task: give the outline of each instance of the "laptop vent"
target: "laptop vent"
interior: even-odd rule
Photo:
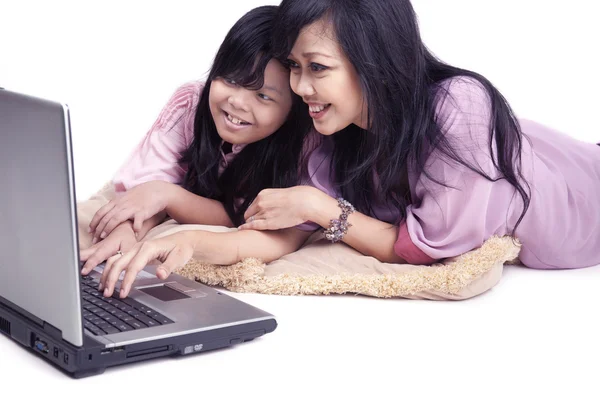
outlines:
[[[10,331],[11,325],[9,321],[1,317],[0,318],[0,331],[10,336]]]

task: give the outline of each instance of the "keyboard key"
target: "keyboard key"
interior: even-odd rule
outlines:
[[[128,297],[125,298],[120,300],[124,303],[130,306],[135,308],[137,304],[138,305],[140,304],[136,301]]]
[[[96,326],[104,330],[104,328],[109,326],[111,325],[107,322],[103,320],[95,324]]]
[[[93,296],[92,295],[92,299],[90,300],[89,300],[91,304],[93,304],[97,306],[98,306],[103,302],[100,299]]]
[[[102,309],[102,310],[106,311],[107,309],[107,308],[111,307],[110,305],[99,299],[97,299],[98,302],[94,304],[96,305]]]
[[[131,320],[133,321],[128,321],[128,325],[129,324],[136,329],[140,329],[148,327],[147,326],[141,322],[137,320]]]
[[[107,326],[107,327],[101,329],[104,331],[108,334],[119,333],[120,331],[115,327],[111,326]]]
[[[134,328],[133,328],[129,325],[121,322],[117,326],[116,324],[116,328],[123,332],[134,330]]]
[[[142,315],[139,311],[135,310],[130,310],[126,312],[128,313],[127,314],[135,318],[137,318],[137,316]]]
[[[146,325],[150,327],[159,325],[157,322],[150,318],[144,315],[140,315],[135,318],[142,322]]]
[[[93,306],[87,309],[88,311],[93,313],[97,315],[99,315],[97,314],[104,311],[100,308],[94,305],[91,305]]]
[[[155,313],[149,315],[153,318],[153,319],[157,321],[161,324],[168,324],[174,322],[169,319],[161,314],[154,312]]]
[[[104,333],[104,331],[94,325],[93,324],[86,321],[85,323],[84,321],[84,327],[86,328],[90,331],[95,335],[103,335]]]
[[[127,314],[120,311],[117,313],[113,315],[118,319],[123,321],[125,317],[126,318],[129,317]]]
[[[149,308],[144,306],[141,306],[137,309],[141,312],[145,314],[149,314],[154,312],[153,310]]]
[[[132,307],[118,300],[112,302],[112,305],[117,308],[123,311],[125,311],[131,309],[132,309]]]

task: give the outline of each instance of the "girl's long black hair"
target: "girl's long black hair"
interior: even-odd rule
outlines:
[[[293,94],[293,105],[285,123],[273,134],[262,140],[246,145],[219,177],[218,173],[222,140],[218,134],[209,106],[209,95],[212,81],[219,78],[233,79],[239,85],[252,90],[260,89],[264,82],[264,70],[273,56],[271,45],[272,29],[277,12],[277,6],[262,6],[249,11],[230,29],[216,55],[198,102],[194,122],[194,138],[190,146],[181,157],[180,164],[187,166],[187,172],[183,181],[184,188],[198,195],[223,202],[228,214],[235,226],[243,224],[243,215],[251,202],[261,190],[268,188],[280,188],[293,186],[299,183],[299,172],[304,138],[311,128],[311,122],[300,97]]]
[[[283,60],[287,58],[302,28],[320,20],[330,21],[342,49],[357,71],[368,108],[368,133],[353,124],[333,136],[335,148],[332,160],[333,178],[339,192],[362,212],[373,215],[371,206],[374,195],[400,210],[402,221],[406,216],[406,208],[410,200],[410,193],[406,177],[411,166],[419,177],[422,173],[437,183],[446,185],[430,176],[426,167],[427,156],[434,150],[491,180],[506,179],[523,199],[524,209],[514,228],[518,226],[525,214],[530,202],[530,189],[523,179],[521,168],[522,133],[518,121],[506,100],[489,80],[477,73],[449,65],[436,58],[426,47],[421,39],[415,12],[409,0],[283,0],[279,7],[279,12],[274,31],[273,49],[277,57]],[[436,99],[448,96],[443,81],[456,77],[467,77],[478,81],[489,95],[491,109],[489,150],[498,174],[490,177],[479,167],[462,158],[445,137],[442,130],[443,122],[436,119]],[[376,188],[373,180],[373,170],[377,172],[379,183]]]

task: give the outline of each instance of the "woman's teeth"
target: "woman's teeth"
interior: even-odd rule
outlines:
[[[227,113],[226,116],[228,120],[234,124],[239,125],[250,125],[248,122],[241,120],[237,118],[233,117]]]
[[[327,104],[325,105],[313,106],[309,106],[309,108],[310,112],[317,113],[318,113],[322,111],[326,108],[330,106],[332,104]]]

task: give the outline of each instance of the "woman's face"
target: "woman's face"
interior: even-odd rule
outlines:
[[[343,52],[336,38],[331,23],[321,20],[303,28],[298,37],[288,58],[289,65],[291,70],[290,81],[292,90],[303,98],[304,102],[308,104],[310,113],[317,131],[325,135],[331,135],[354,123],[365,130],[367,125],[367,109],[357,72]]]
[[[219,135],[224,141],[233,144],[247,144],[261,140],[272,134],[284,124],[292,106],[292,94],[289,83],[289,71],[276,60],[271,60],[266,66],[264,76],[264,84],[260,90],[251,90],[241,87],[231,80],[220,78],[213,80],[210,90],[209,99],[210,110]]]

